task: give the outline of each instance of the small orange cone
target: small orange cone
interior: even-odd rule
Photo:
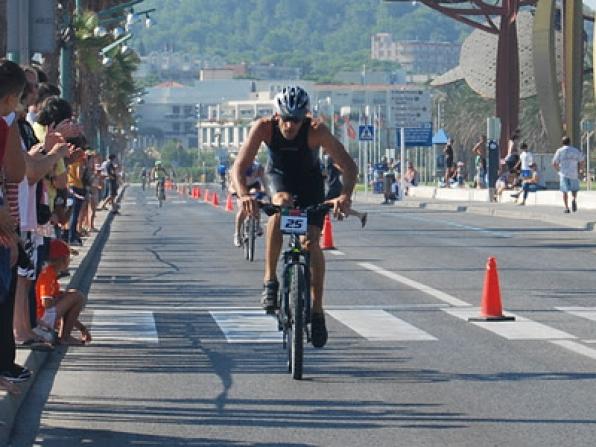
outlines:
[[[212,202],[211,202],[213,206],[218,207],[219,205],[218,195],[217,192],[214,192],[212,198]]]
[[[234,208],[232,196],[233,195],[229,194],[228,193],[226,203],[225,210],[229,212],[233,212],[234,210]]]
[[[489,257],[486,266],[486,270],[481,302],[480,317],[470,318],[467,321],[512,321],[516,318],[512,316],[504,316],[502,313],[502,309],[500,289],[497,269],[496,258],[492,257]]]
[[[201,195],[201,191],[199,186],[197,186],[196,189],[196,198],[199,199],[200,199]]]
[[[324,222],[320,245],[322,250],[331,249],[336,249],[333,242],[332,227],[331,220],[329,214],[326,214]]]
[[[206,189],[204,195],[204,200],[205,202],[209,202],[209,190]]]

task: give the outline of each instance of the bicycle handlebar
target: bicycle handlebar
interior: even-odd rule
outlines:
[[[324,203],[320,203],[315,205],[311,205],[301,210],[309,214],[314,213],[328,212],[334,206]],[[277,213],[280,213],[282,209],[291,207],[284,207],[267,203],[257,202],[260,208],[269,216],[271,216]]]

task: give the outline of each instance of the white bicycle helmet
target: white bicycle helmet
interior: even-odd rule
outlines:
[[[309,108],[309,97],[306,91],[300,87],[295,85],[284,87],[275,97],[275,103],[277,111],[282,117],[290,117],[300,119],[304,118]]]

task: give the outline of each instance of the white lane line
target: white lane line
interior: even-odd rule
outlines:
[[[596,360],[596,349],[591,348],[583,345],[577,342],[569,340],[553,340],[549,343],[559,346],[576,353]]]
[[[228,343],[278,343],[282,341],[282,335],[278,330],[276,317],[264,314],[263,310],[258,311],[211,311],[210,314],[223,333]]]
[[[447,304],[439,303],[434,304],[430,303],[416,303],[395,305],[333,305],[324,307],[327,310],[385,310],[389,311],[394,310],[408,310],[431,309],[441,309],[447,307]],[[145,310],[162,313],[169,313],[189,311],[205,312],[212,311],[257,311],[264,312],[261,307],[255,306],[189,306],[169,307],[165,308],[162,306],[143,306],[143,310]],[[125,307],[117,305],[112,306],[108,305],[87,307],[87,309],[135,310],[139,307]]]
[[[327,314],[331,315],[335,319],[363,337],[371,341],[415,341],[438,340],[430,334],[402,320],[383,310],[327,310]]]
[[[596,321],[596,307],[555,307],[555,309],[583,318],[593,321]]]
[[[336,256],[345,256],[345,253],[338,250],[328,250],[327,252],[332,254]]]
[[[394,272],[391,272],[369,263],[358,263],[361,267],[375,272],[381,275],[430,295],[442,301],[455,307],[468,307],[470,304],[448,294],[398,274]]]
[[[135,201],[125,201],[121,203],[123,203],[123,205],[135,205],[138,203]]]
[[[158,344],[158,337],[153,314],[151,311],[135,311],[121,309],[117,310],[93,310],[91,328],[94,342],[106,341],[124,343],[129,342]]]
[[[184,204],[188,203],[184,200],[174,200],[170,202],[173,204]]]
[[[492,332],[504,338],[511,340],[543,340],[566,339],[576,339],[577,337],[571,334],[514,314],[505,311],[505,315],[515,316],[516,320],[512,321],[472,322],[470,323]],[[446,313],[466,321],[471,317],[478,317],[480,312],[480,308],[458,308],[460,309],[451,308],[449,309],[441,309]]]
[[[596,339],[586,339],[582,340],[582,342],[589,344],[596,344]]]

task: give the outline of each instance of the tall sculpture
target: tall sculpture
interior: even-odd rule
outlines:
[[[423,4],[448,16],[473,27],[498,36],[495,91],[496,103],[496,115],[501,121],[501,138],[500,145],[502,154],[506,153],[508,137],[518,128],[520,91],[519,82],[519,62],[516,24],[520,7],[527,6],[536,6],[536,17],[534,33],[534,57],[537,92],[544,121],[551,145],[555,148],[560,142],[561,133],[566,132],[572,139],[574,143],[579,146],[583,67],[583,8],[581,0],[507,0],[494,1],[473,0],[418,0]],[[564,62],[563,81],[564,117],[563,121],[559,101],[554,38],[554,19],[557,6],[561,8],[563,21]],[[593,16],[585,18],[593,21]]]

